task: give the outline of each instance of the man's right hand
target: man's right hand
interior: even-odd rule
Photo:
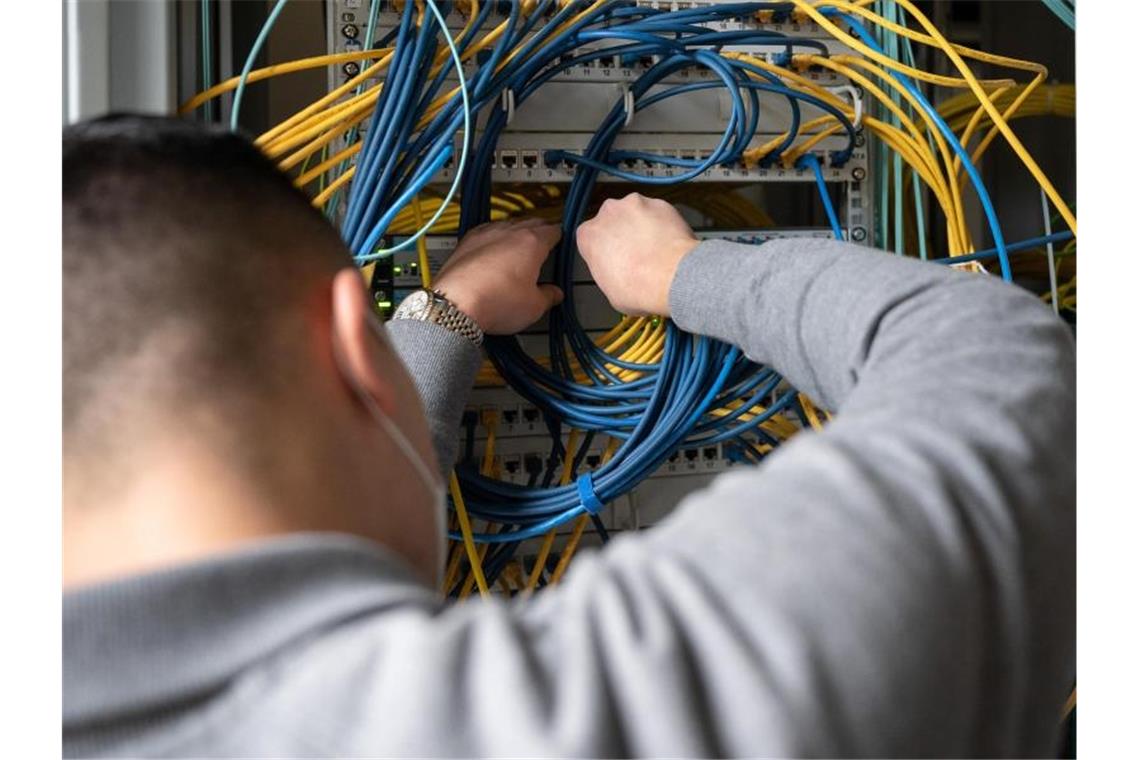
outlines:
[[[578,248],[595,281],[616,310],[629,315],[669,315],[669,292],[679,261],[700,242],[675,208],[667,202],[633,193],[619,200],[609,199],[603,203],[597,215],[579,226],[576,237]]]
[[[459,243],[454,253],[435,278],[434,287],[479,325],[489,335],[509,335],[521,331],[534,323],[564,297],[556,285],[537,283],[540,269],[551,249],[561,237],[560,226],[532,218],[484,224],[469,231]]]

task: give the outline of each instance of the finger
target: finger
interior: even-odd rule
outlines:
[[[531,304],[526,313],[532,317],[531,324],[537,323],[550,309],[562,302],[563,294],[562,290],[553,284],[539,284],[535,290],[530,293],[528,300]]]
[[[512,226],[516,229],[525,229],[538,227],[548,224],[544,219],[537,217],[526,217],[521,219],[512,220]]]
[[[545,300],[546,304],[543,311],[545,311],[561,303],[564,298],[564,293],[558,286],[551,284],[541,284],[537,286],[541,295]]]
[[[579,226],[574,235],[574,248],[579,256],[588,263],[589,250],[589,231],[583,231],[583,227]]]
[[[494,240],[498,236],[502,235],[509,228],[509,221],[492,221],[473,227],[460,239],[452,258],[456,260],[460,259],[480,248],[490,240]]]
[[[595,221],[591,219],[579,225],[575,231],[575,240],[579,253],[583,255],[587,254],[589,250],[589,243]]]
[[[561,226],[557,224],[541,223],[527,228],[535,235],[539,242],[543,247],[543,256],[544,260],[551,248],[562,238],[562,233]]]
[[[491,234],[493,234],[497,231],[508,228],[510,221],[492,221],[484,223],[473,228],[464,236],[463,240],[480,240]]]

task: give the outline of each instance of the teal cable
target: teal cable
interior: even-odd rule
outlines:
[[[208,90],[213,86],[212,75],[210,5],[210,0],[201,0],[200,6],[201,14],[200,18],[202,43],[201,50],[202,91]],[[204,119],[208,122],[213,122],[213,99],[205,101],[203,112]]]
[[[919,257],[922,261],[928,259],[925,216],[923,198],[923,188],[916,171],[912,167],[911,171],[915,210],[916,230]],[[917,67],[912,44],[910,38],[902,38],[902,58],[904,63],[912,67]],[[900,13],[898,23],[902,26],[907,26],[905,15]]]
[[[382,3],[377,0],[373,0],[370,5],[369,21],[366,27],[365,37],[363,47],[366,50],[371,50],[374,40],[374,35],[379,13],[379,9]]]
[[[238,123],[240,107],[249,74],[257,57],[265,43],[272,29],[286,4],[287,0],[278,0],[262,27],[247,57],[235,93],[231,113],[230,127],[231,131],[237,131]]]
[[[1042,1],[1053,14],[1071,29],[1075,31],[1075,0],[1043,0]]]
[[[876,246],[881,249],[886,249],[889,244],[889,186],[887,169],[889,160],[887,146],[880,141],[876,141],[875,162],[876,166],[875,180],[877,184],[878,200],[876,211],[878,226]],[[885,106],[876,102],[875,106],[880,119],[889,123],[892,116]],[[876,12],[880,15],[885,17],[887,0],[879,0],[876,4]],[[887,36],[892,33],[884,28],[880,28],[881,44],[884,48],[887,44]]]
[[[896,152],[892,157],[892,167],[894,194],[893,198],[894,204],[894,252],[900,256],[904,254],[905,243],[904,228],[904,197],[903,168],[901,156]]]
[[[902,220],[903,216],[902,203],[902,158],[896,153],[892,155],[884,149],[878,156],[877,166],[880,179],[880,226],[881,248],[890,249],[892,206],[893,210],[894,251],[901,256],[903,247]],[[880,29],[881,45],[886,55],[894,59],[899,59],[898,34],[884,28]],[[877,10],[881,16],[890,21],[898,21],[899,15],[897,4],[891,0],[880,0]],[[885,107],[881,107],[880,112],[884,120],[893,127],[901,129],[901,123],[896,116]],[[901,96],[892,89],[890,96],[893,103],[897,106],[902,106]]]
[[[894,250],[897,255],[903,255],[905,246],[904,230],[903,226],[904,218],[904,198],[903,165],[901,156],[896,152],[892,157],[892,171],[894,194]],[[900,59],[899,35],[893,32],[889,38],[890,45],[889,54],[895,61]],[[890,5],[891,13],[891,19],[897,23],[902,17],[897,4],[892,1]],[[901,98],[897,90],[891,88],[892,100],[901,107]],[[901,121],[892,114],[892,125],[901,129]]]
[[[917,177],[917,173],[913,172],[913,187],[919,259],[925,260],[929,258],[927,246],[926,216],[923,198],[923,188]],[[912,67],[916,67],[916,59],[912,42],[909,38],[901,38],[901,61]],[[903,102],[900,95],[892,90],[891,95],[895,103],[913,119],[918,117],[908,102]],[[908,26],[906,16],[893,0],[881,0],[885,3],[889,2],[897,12],[893,21],[904,28]],[[927,130],[926,138],[933,154],[937,154],[938,150],[933,130]],[[902,125],[891,114],[891,123],[898,128]],[[880,15],[886,16],[885,7]],[[916,87],[921,87],[921,83],[916,83]]]
[[[904,215],[904,173],[907,168],[898,154],[889,155],[883,148],[877,155],[880,209],[879,226],[880,247],[886,249],[890,247],[889,242],[891,229],[889,208],[893,197],[894,223],[894,251],[900,255],[905,254]],[[919,257],[925,261],[928,257],[926,237],[925,211],[922,196],[922,186],[915,171],[911,169]],[[889,55],[911,66],[915,65],[913,46],[910,40],[886,29],[881,29],[882,45]],[[876,10],[883,17],[901,26],[906,26],[906,16],[894,0],[880,0]],[[902,121],[884,107],[880,105],[880,118],[900,130]],[[895,105],[907,112],[911,111],[909,104],[903,101],[900,94],[892,90],[890,94]],[[893,183],[887,181],[893,177]]]
[[[928,259],[928,254],[926,241],[924,205],[922,196],[923,192],[921,183],[917,171],[911,168],[916,218],[916,228],[919,258],[924,261]]]

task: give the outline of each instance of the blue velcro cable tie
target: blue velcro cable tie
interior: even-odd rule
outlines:
[[[597,514],[602,510],[604,505],[599,499],[594,489],[592,473],[586,473],[577,478],[576,483],[579,496],[582,505],[585,510],[591,514]]]

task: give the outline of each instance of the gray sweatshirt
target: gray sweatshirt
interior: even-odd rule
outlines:
[[[400,559],[381,546],[343,535],[309,534],[271,540],[204,561],[71,592],[64,595],[63,730],[67,756],[836,756],[1048,756],[1055,750],[1061,708],[1075,675],[1075,492],[1074,349],[1069,330],[1030,295],[997,281],[838,243],[781,239],[758,248],[708,241],[683,260],[670,294],[673,317],[681,328],[730,341],[839,414],[822,432],[802,432],[759,466],[722,475],[653,529],[613,540],[603,551],[579,555],[562,583],[527,600],[445,604],[435,592],[413,582]],[[479,361],[478,352],[462,338],[423,323],[395,323],[388,330],[418,383],[443,461],[451,461],[461,411]]]

